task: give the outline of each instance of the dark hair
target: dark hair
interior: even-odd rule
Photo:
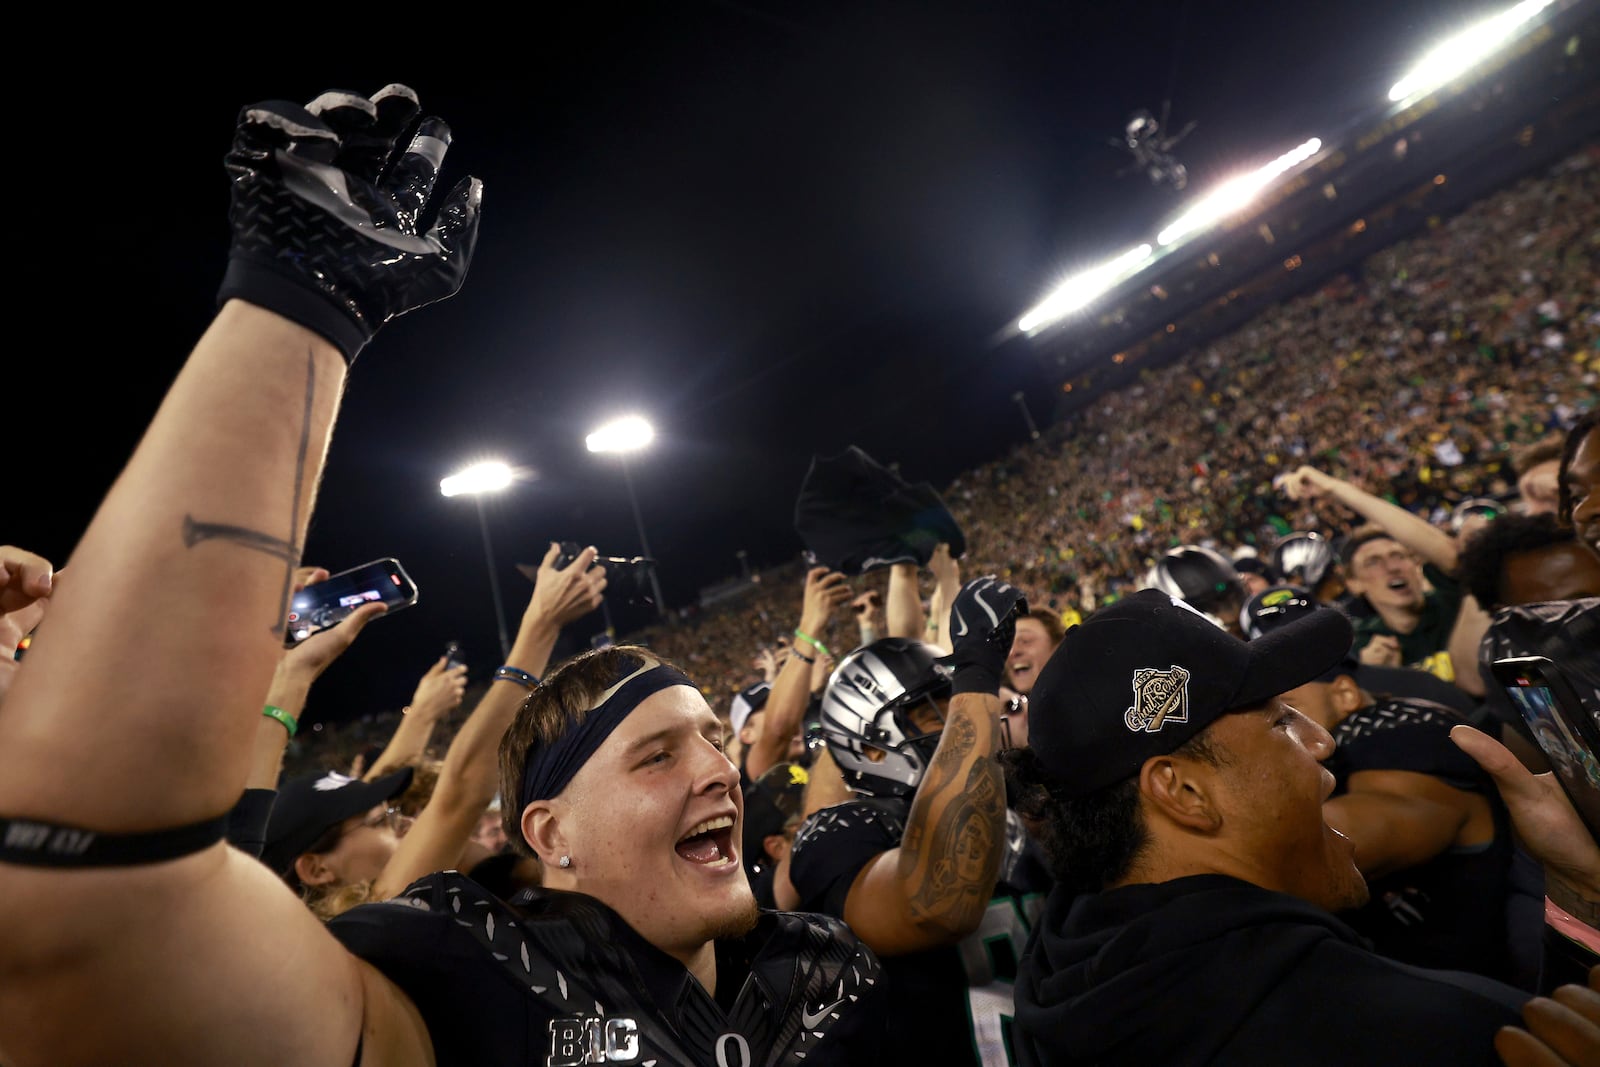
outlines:
[[[1080,797],[1059,796],[1059,782],[1029,748],[1013,748],[999,753],[1011,807],[1032,824],[1043,848],[1052,877],[1071,894],[1099,892],[1125,877],[1149,844],[1148,830],[1140,813],[1138,775]],[[1215,766],[1223,764],[1222,756],[1208,738],[1209,728],[1177,748],[1173,754],[1190,757]]]
[[[1348,570],[1357,551],[1364,545],[1372,541],[1380,539],[1398,540],[1386,527],[1375,523],[1368,523],[1360,526],[1347,535],[1340,549],[1340,561],[1343,567]]]
[[[570,727],[582,722],[600,696],[620,679],[644,665],[644,656],[680,670],[663,656],[641,645],[618,645],[584,651],[551,671],[540,685],[529,693],[499,745],[501,820],[507,838],[518,856],[537,857],[522,835],[520,798],[522,778],[530,750],[539,745],[549,745],[564,735]]]
[[[1466,541],[1458,557],[1456,572],[1457,578],[1485,611],[1491,611],[1503,603],[1502,582],[1507,559],[1512,556],[1573,542],[1575,538],[1573,530],[1560,524],[1554,515],[1543,513],[1530,515],[1509,514],[1501,516],[1472,534]]]
[[[1600,408],[1596,408],[1583,415],[1570,429],[1564,441],[1558,468],[1558,506],[1557,513],[1562,523],[1571,526],[1574,503],[1567,475],[1580,444],[1588,434],[1600,430]]]

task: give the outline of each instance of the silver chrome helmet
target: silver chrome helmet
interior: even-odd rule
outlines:
[[[1337,555],[1331,543],[1316,531],[1290,533],[1277,541],[1271,551],[1272,564],[1285,583],[1292,583],[1314,591],[1337,562]]]
[[[908,712],[922,701],[948,695],[952,686],[947,669],[937,662],[943,651],[935,646],[904,638],[883,638],[852,651],[841,660],[826,685],[819,712],[821,731],[836,764],[852,791],[871,796],[907,796],[915,792],[941,736],[937,731],[923,734],[913,723]],[[873,760],[866,754],[869,748],[883,752],[882,760]]]
[[[1157,589],[1201,612],[1222,628],[1229,629],[1226,619],[1235,619],[1240,606],[1246,598],[1241,576],[1230,559],[1214,549],[1195,544],[1174,547],[1157,560],[1146,580],[1146,587]]]

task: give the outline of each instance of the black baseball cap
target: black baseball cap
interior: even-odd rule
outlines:
[[[1069,632],[1040,673],[1030,697],[1030,748],[1058,783],[1057,792],[1066,796],[1083,796],[1134,776],[1148,758],[1171,753],[1228,711],[1255,705],[1313,680],[1348,654],[1354,635],[1348,619],[1339,610],[1315,611],[1248,642],[1234,636],[1188,605],[1160,590],[1146,589],[1098,610]]]
[[[729,720],[732,733],[737,735],[751,715],[763,709],[771,690],[771,683],[763,680],[747,686],[734,696],[730,706]]]
[[[1245,555],[1233,560],[1234,568],[1242,574],[1247,573],[1257,574],[1272,580],[1277,577],[1271,565],[1265,560],[1256,555]]]
[[[809,778],[807,770],[798,763],[780,762],[767,770],[746,788],[744,795],[743,849],[747,857],[761,858],[762,842],[766,836],[782,832],[785,824],[802,810],[804,790]]]
[[[415,768],[406,767],[368,782],[335,771],[315,772],[280,785],[268,820],[261,860],[281,877],[290,879],[294,862],[327,831],[345,820],[401,795],[411,784]]]

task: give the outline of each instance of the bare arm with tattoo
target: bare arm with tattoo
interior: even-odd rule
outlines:
[[[955,943],[975,929],[993,893],[1005,844],[1005,785],[998,761],[1000,701],[997,696],[968,692],[952,698],[940,743],[914,799],[900,846],[878,855],[858,873],[847,896],[844,918],[858,936],[881,955],[892,956]]]
[[[987,575],[963,585],[950,606],[950,631],[955,651],[942,661],[953,668],[952,690],[939,743],[916,791],[899,846],[873,857],[857,875],[847,895],[843,917],[861,939],[882,956],[892,956],[955,943],[976,929],[994,892],[1006,844],[1006,806],[1003,774],[996,757],[1001,745],[999,676],[1015,633],[1015,618],[1028,610],[1020,591]]]
[[[347,953],[271,870],[218,840],[167,833],[213,820],[230,809],[245,787],[264,696],[281,658],[288,601],[351,358],[387,319],[456,292],[467,269],[476,233],[477,181],[458,184],[427,234],[415,232],[450,134],[436,119],[400,153],[402,181],[377,187],[381,136],[399,137],[417,116],[415,94],[393,85],[369,99],[330,93],[303,107],[271,100],[243,109],[225,162],[233,193],[233,244],[216,317],[192,351],[69,561],[74,581],[63,582],[0,714],[0,817],[24,839],[35,829],[82,844],[76,869],[10,851],[0,866],[0,1032],[9,1066],[188,1062],[349,1067],[361,1040],[366,1063],[430,1064],[432,1048],[413,1004],[373,969]],[[172,851],[159,861],[91,851],[119,835],[159,835]],[[97,1003],[96,1026],[81,1025],[86,1003]],[[117,322],[106,328],[125,336],[139,324]]]

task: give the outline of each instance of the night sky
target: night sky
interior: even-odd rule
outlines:
[[[485,554],[473,502],[440,497],[437,481],[475,457],[501,456],[528,476],[486,506],[498,578],[512,628],[531,589],[513,564],[537,562],[551,539],[592,543],[609,556],[640,551],[618,461],[586,452],[583,437],[612,415],[638,411],[657,425],[657,443],[629,463],[668,604],[690,604],[701,587],[739,573],[739,550],[758,568],[795,559],[792,507],[809,459],[854,445],[937,487],[1027,438],[1015,391],[1043,426],[1057,392],[1027,340],[1004,339],[1004,328],[1063,276],[1149,238],[1188,196],[1377,105],[1407,66],[1441,36],[1505,5],[1456,0],[1200,3],[688,3],[445,11],[402,26],[320,27],[266,12],[249,32],[217,33],[228,44],[125,49],[26,93],[12,112],[12,321],[42,326],[40,340],[13,345],[4,387],[14,481],[0,537],[63,563],[211,313],[227,250],[227,188],[221,164],[241,104],[404,82],[455,130],[440,192],[469,172],[486,183],[481,236],[472,271],[460,295],[389,324],[355,364],[304,558],[335,571],[382,555],[399,557],[422,589],[417,607],[374,624],[312,694],[310,717],[335,718],[399,705],[449,638],[462,640],[479,679],[499,662]],[[1117,173],[1129,159],[1109,144],[1136,108],[1156,110],[1170,93],[1172,126],[1199,123],[1178,152],[1192,173],[1187,195]],[[649,617],[619,606],[612,618],[624,631]],[[604,625],[598,615],[572,628],[578,640]]]

